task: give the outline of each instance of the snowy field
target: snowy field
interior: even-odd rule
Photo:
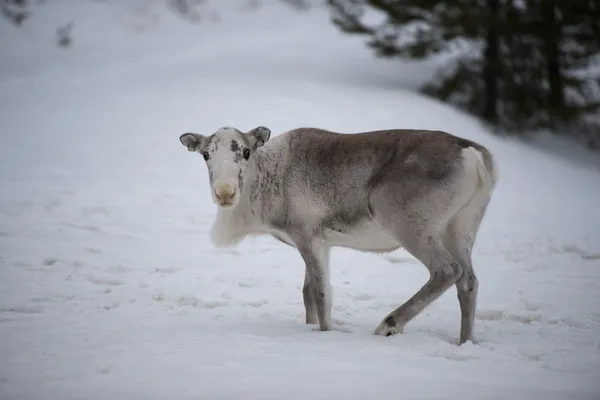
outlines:
[[[491,399],[598,400],[600,395],[600,162],[571,148],[568,158],[492,136],[477,121],[446,106],[401,89],[414,86],[431,71],[430,66],[375,61],[360,38],[349,38],[336,31],[322,10],[301,14],[270,1],[253,14],[239,8],[241,2],[223,1],[221,14],[199,25],[186,24],[158,7],[147,9],[97,2],[55,1],[41,9],[21,30],[0,22],[0,398],[4,400],[124,399]],[[207,134],[226,124],[247,130],[265,124],[276,134],[298,126],[314,126],[347,132],[396,127],[442,129],[486,144],[499,160],[500,180],[473,254],[481,286],[475,329],[476,342],[457,347],[461,315],[454,287],[408,325],[404,334],[385,338],[371,334],[382,318],[416,292],[427,279],[427,270],[403,250],[383,256],[336,248],[331,255],[335,331],[319,332],[305,324],[301,289],[304,273],[302,259],[293,249],[269,237],[248,239],[235,249],[214,249],[207,235],[216,211],[210,200],[205,162],[180,146],[178,135],[189,130]],[[73,47],[67,50],[55,47],[51,34],[71,17],[76,18]]]

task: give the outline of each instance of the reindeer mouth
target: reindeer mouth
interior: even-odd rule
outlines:
[[[229,209],[233,208],[236,204],[236,202],[234,198],[224,199],[226,200],[217,198],[216,204],[221,208],[225,209]]]

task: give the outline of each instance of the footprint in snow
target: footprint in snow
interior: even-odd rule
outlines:
[[[418,261],[414,259],[409,257],[395,256],[386,256],[385,258],[391,263],[401,263],[412,264],[416,264],[420,263]]]
[[[87,231],[97,233],[102,233],[100,228],[97,226],[84,224],[74,223],[65,223],[61,225],[71,228]]]
[[[186,306],[190,306],[195,308],[210,309],[221,307],[229,306],[229,303],[220,299],[202,299],[195,296],[181,296],[174,301],[179,305],[184,307]]]
[[[48,258],[43,261],[43,265],[48,266],[52,266],[61,261],[55,258]]]
[[[182,269],[176,268],[171,268],[168,267],[164,268],[155,268],[152,272],[152,273],[171,274],[175,273],[180,271]]]
[[[525,312],[519,313],[509,313],[499,310],[490,310],[479,312],[475,317],[480,320],[491,321],[507,321],[516,322],[524,324],[530,324],[534,322],[541,322],[544,316],[540,313]]]
[[[44,309],[42,307],[38,306],[24,305],[19,305],[21,306],[7,307],[0,307],[0,312],[12,313],[27,314],[35,314],[42,313]]]
[[[581,259],[588,261],[596,260],[600,260],[600,253],[592,253],[585,250],[574,245],[566,245],[562,247],[562,251],[566,253],[570,253],[575,254],[581,257]]]
[[[518,352],[521,356],[531,361],[536,362],[540,361],[545,355],[546,354],[538,349],[521,348]]]
[[[356,301],[364,301],[371,300],[375,298],[375,296],[367,293],[361,293],[354,295],[350,295],[351,298]]]
[[[243,303],[245,305],[257,308],[261,307],[269,303],[269,300],[265,298],[264,299],[248,300]]]
[[[120,280],[111,278],[97,277],[90,276],[86,279],[90,282],[96,285],[103,286],[119,286],[124,284],[124,282]]]
[[[244,288],[249,288],[256,287],[259,285],[258,282],[251,280],[253,279],[248,279],[246,280],[240,281],[238,284],[239,287]]]
[[[444,348],[433,352],[430,356],[442,358],[449,360],[458,361],[463,361],[472,360],[480,358],[474,351],[465,347],[468,344],[464,344],[460,347],[453,346],[452,348]]]
[[[106,267],[104,271],[108,273],[115,274],[122,274],[127,273],[132,271],[132,269],[121,265],[115,265],[117,266]]]
[[[86,248],[85,251],[89,253],[96,254],[100,254],[103,252],[99,249],[93,248]]]

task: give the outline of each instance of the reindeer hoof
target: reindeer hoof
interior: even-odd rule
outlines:
[[[388,317],[375,329],[374,333],[375,335],[384,336],[388,337],[399,333],[403,333],[403,327],[396,324],[396,322],[393,317]]]

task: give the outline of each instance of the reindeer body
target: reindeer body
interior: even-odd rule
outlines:
[[[303,293],[307,323],[318,323],[321,330],[331,330],[331,292],[329,280],[329,251],[334,245],[369,252],[388,252],[403,247],[423,263],[430,271],[430,279],[412,298],[389,314],[375,330],[375,334],[388,336],[402,331],[404,326],[451,286],[456,284],[461,312],[460,344],[472,338],[478,283],[471,261],[471,253],[479,226],[484,215],[497,180],[497,170],[491,153],[479,144],[441,131],[389,130],[344,134],[311,128],[295,129],[271,139],[269,128],[260,127],[246,134],[232,128],[223,128],[210,137],[194,134],[183,134],[180,141],[192,151],[205,152],[229,144],[233,153],[250,152],[249,158],[233,156],[240,164],[236,185],[231,177],[229,186],[236,195],[234,203],[219,208],[210,237],[216,246],[234,245],[248,235],[271,235],[298,250],[306,265]],[[219,188],[211,171],[211,183],[216,194]],[[215,159],[229,160],[222,151]]]

